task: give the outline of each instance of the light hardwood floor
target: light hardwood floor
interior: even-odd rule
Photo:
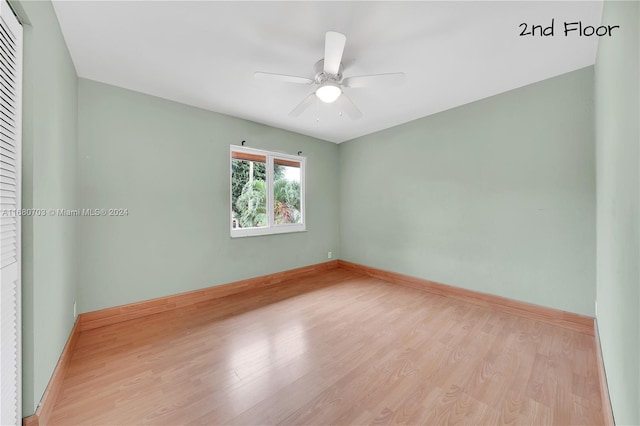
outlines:
[[[410,424],[461,424],[594,425],[603,423],[600,400],[594,338],[584,334],[421,291],[390,284],[341,269],[334,269],[281,286],[229,297],[81,333],[51,417],[53,425],[207,424]]]

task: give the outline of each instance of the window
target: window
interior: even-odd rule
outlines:
[[[304,205],[305,157],[295,156],[231,145],[230,153],[231,165],[231,226],[231,237],[237,237],[305,231]]]

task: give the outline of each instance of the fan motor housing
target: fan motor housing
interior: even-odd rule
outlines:
[[[321,59],[314,65],[315,75],[314,79],[317,84],[321,84],[329,81],[339,83],[342,79],[343,66],[341,62],[339,69],[338,74],[334,75],[330,74],[326,74],[324,71],[324,61],[325,60]]]

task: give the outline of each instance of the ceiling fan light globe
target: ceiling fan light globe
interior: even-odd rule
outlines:
[[[337,100],[339,96],[340,96],[342,92],[339,86],[335,84],[331,83],[325,83],[319,87],[316,91],[316,96],[322,101],[326,103],[331,103]]]

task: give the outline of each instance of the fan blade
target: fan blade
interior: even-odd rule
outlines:
[[[283,82],[301,84],[310,84],[314,83],[314,80],[308,78],[302,77],[271,73],[261,72],[254,72],[254,78],[259,79],[265,80],[269,80]]]
[[[337,75],[339,72],[340,65],[342,60],[343,53],[346,42],[346,35],[336,32],[330,31],[326,33],[325,44],[324,67],[324,72],[328,74]]]
[[[316,101],[317,97],[315,93],[316,92],[313,92],[303,99],[289,114],[289,116],[296,117],[298,116],[307,109]]]
[[[367,87],[373,86],[378,87],[399,85],[405,82],[405,73],[389,73],[387,74],[381,74],[362,76],[358,76],[346,78],[341,82],[343,86],[352,88]]]
[[[343,92],[337,100],[336,103],[341,108],[354,120],[361,118],[363,114],[351,100],[351,99],[346,96]]]

